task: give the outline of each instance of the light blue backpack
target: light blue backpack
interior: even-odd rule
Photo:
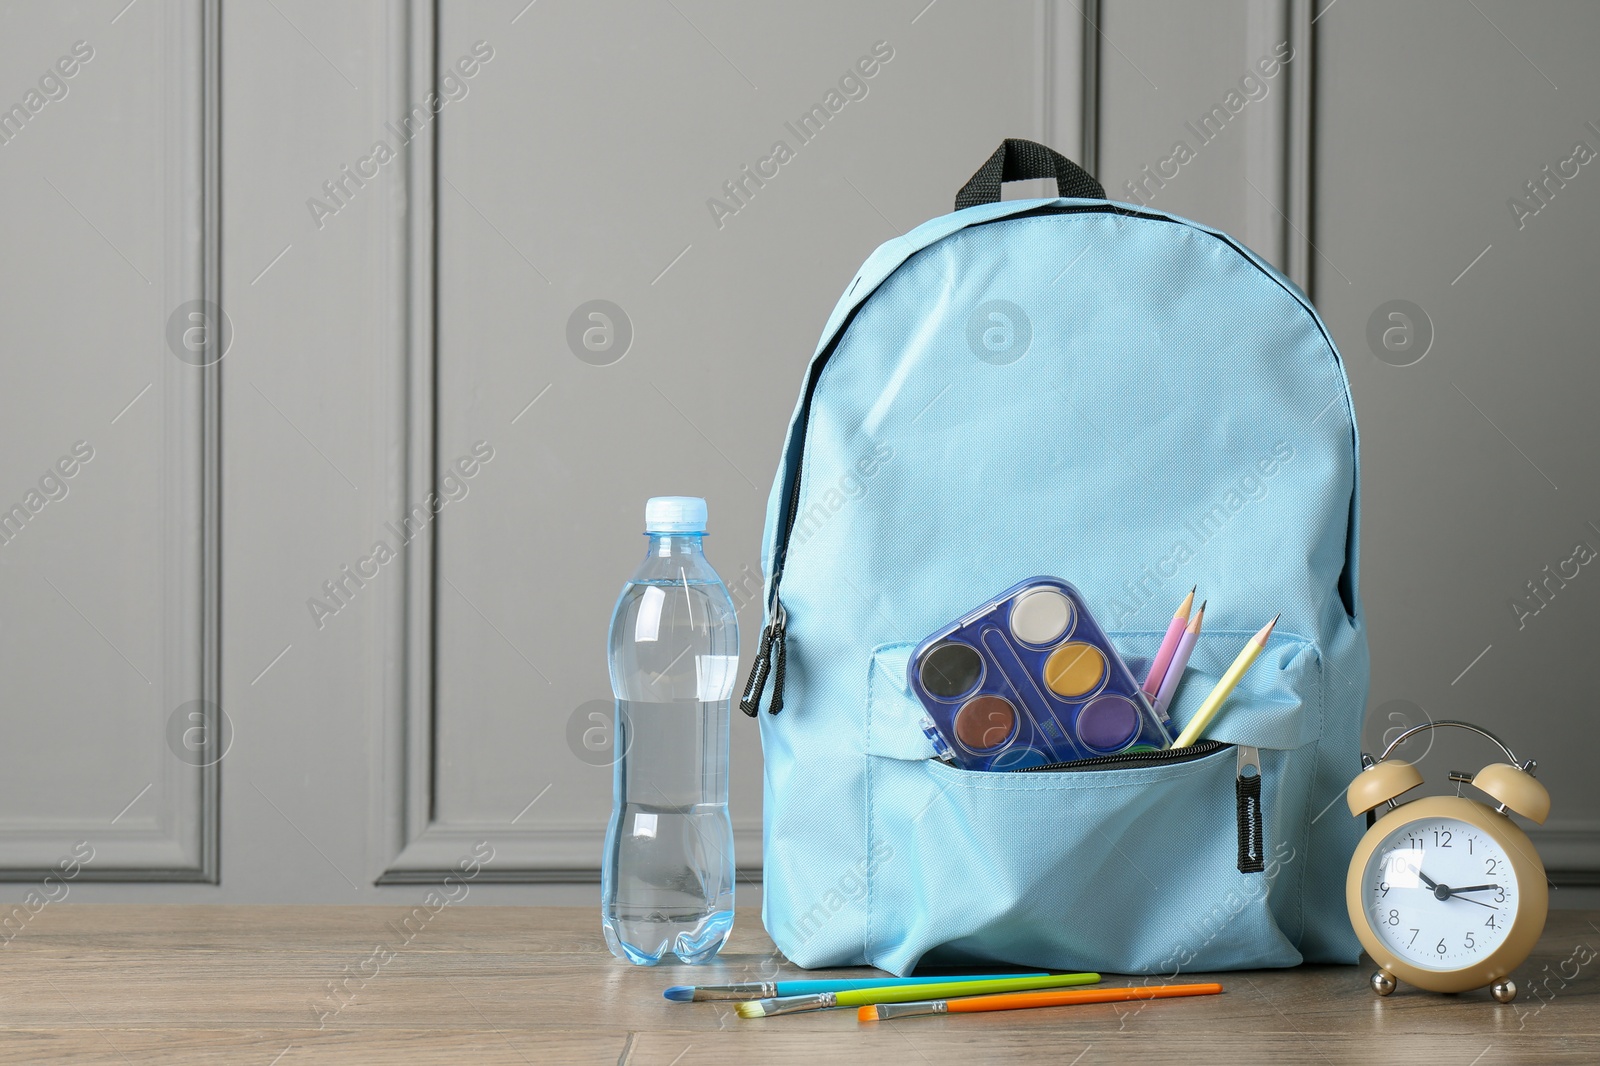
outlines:
[[[956,210],[876,249],[834,310],[809,367],[768,506],[764,547],[768,622],[742,706],[759,717],[765,758],[765,927],[785,956],[803,967],[871,964],[902,975],[917,966],[989,964],[1152,974],[1356,961],[1359,951],[1343,902],[1347,862],[1362,828],[1340,801],[1358,763],[1369,662],[1357,583],[1357,442],[1347,381],[1327,330],[1300,289],[1220,231],[1149,209],[1106,201],[1099,184],[1063,157],[1031,142],[1008,141],[962,191]],[[1195,583],[1209,602],[1203,632],[1171,716],[1181,728],[1253,631],[1281,611],[1267,647],[1199,745],[1136,767],[1015,773],[965,771],[938,760],[905,673],[917,642],[1022,579],[1043,573],[1072,581],[1130,664],[1152,657],[1178,603]],[[1052,175],[1062,198],[999,202],[1000,181]]]

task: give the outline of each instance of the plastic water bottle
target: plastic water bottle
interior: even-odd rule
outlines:
[[[658,496],[646,503],[647,554],[618,599],[609,631],[609,668],[616,704],[614,798],[602,871],[602,922],[611,953],[638,965],[655,965],[670,951],[686,964],[710,961],[726,941],[733,923],[735,865],[731,822],[727,811],[730,710],[738,657],[737,619],[730,595],[702,551],[708,512],[703,498]]]

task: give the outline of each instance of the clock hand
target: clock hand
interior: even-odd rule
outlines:
[[[1438,884],[1433,880],[1421,871],[1421,869],[1415,866],[1410,867],[1425,884],[1431,889],[1437,890]]]
[[[1461,887],[1452,887],[1452,893],[1468,892],[1494,889],[1499,890],[1501,886],[1494,884]]]
[[[1454,892],[1459,890],[1452,890],[1452,894],[1449,898],[1457,898],[1467,902],[1486,907],[1492,910],[1498,910],[1498,908],[1490,904],[1468,897],[1454,895]]]

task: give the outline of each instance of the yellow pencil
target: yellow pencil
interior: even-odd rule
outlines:
[[[1279,617],[1275,617],[1251,638],[1201,705],[1173,745],[1174,749],[1193,745],[1204,729],[1209,726],[1239,681],[1261,652]]]

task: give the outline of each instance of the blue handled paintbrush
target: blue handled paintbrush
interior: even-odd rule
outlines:
[[[776,998],[797,995],[810,995],[868,988],[963,981],[980,981],[1005,978],[1049,976],[1042,973],[955,976],[895,977],[889,976],[855,979],[782,980],[714,985],[686,986],[682,985],[669,987],[663,993],[666,999],[680,1002],[718,1000],[743,1000]]]

